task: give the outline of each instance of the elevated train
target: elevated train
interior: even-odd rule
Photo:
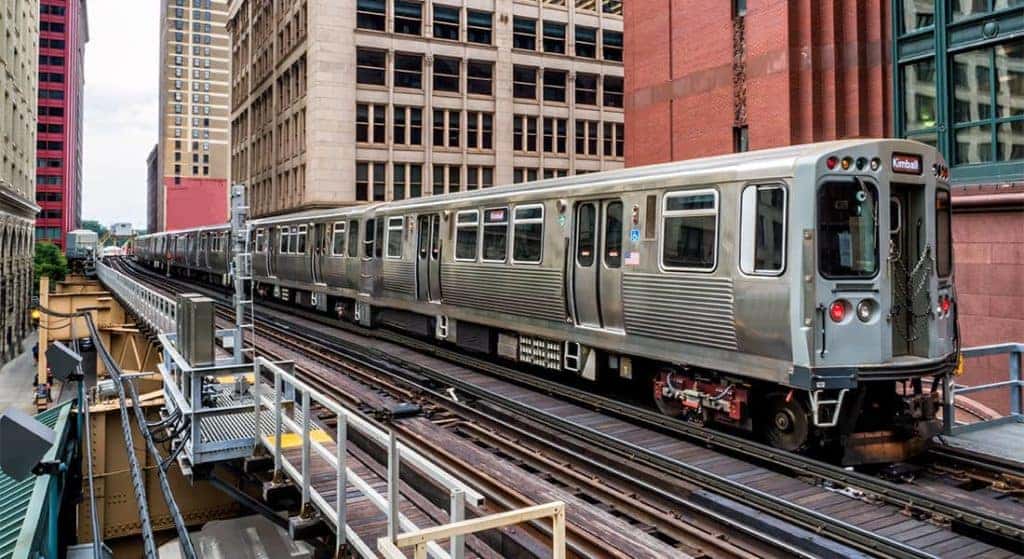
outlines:
[[[959,345],[953,277],[948,168],[935,148],[907,140],[851,140],[789,147],[613,171],[424,198],[294,213],[249,222],[256,294],[373,327],[388,327],[564,375],[575,375],[598,382],[614,377],[646,383],[663,413],[749,431],[783,450],[840,449],[843,464],[898,462],[920,452],[939,428],[942,380],[959,366]],[[218,226],[148,235],[136,239],[135,259],[149,266],[226,285],[230,279],[230,230]]]

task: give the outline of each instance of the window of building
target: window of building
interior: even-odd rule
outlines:
[[[575,149],[577,155],[592,156],[598,156],[598,121],[575,120]]]
[[[452,193],[461,191],[461,165],[433,164],[433,194],[440,195],[447,192]]]
[[[470,60],[467,63],[467,90],[471,94],[492,96],[493,74],[493,62]]]
[[[747,186],[741,196],[740,268],[744,273],[758,275],[779,275],[785,267],[786,199],[786,191],[781,185]]]
[[[599,76],[597,74],[583,73],[577,73],[575,81],[575,100],[577,104],[588,105],[597,105],[597,93]]]
[[[439,5],[435,4],[433,8],[433,32],[435,38],[447,39],[457,41],[459,40],[460,17],[460,9],[457,7]]]
[[[522,17],[515,16],[513,22],[513,47],[519,49],[532,50],[536,50],[536,20]]]
[[[358,0],[355,4],[355,27],[362,29],[371,29],[377,31],[384,31],[384,26],[386,10],[384,4],[384,0]]]
[[[467,9],[467,29],[466,40],[469,42],[489,45],[492,43],[493,15],[491,12]]]
[[[395,0],[394,5],[394,29],[395,33],[417,35],[421,35],[422,15],[422,11],[423,5],[418,2],[399,0]]]
[[[459,110],[455,109],[434,109],[433,116],[434,127],[433,142],[435,147],[443,147],[456,148],[460,146],[459,140],[461,133],[461,114]]]
[[[533,67],[513,65],[513,94],[515,98],[526,99],[536,99],[537,95],[537,69]]]
[[[514,184],[537,180],[537,169],[518,167],[514,169]]]
[[[611,107],[623,107],[623,77],[607,75],[604,78],[603,105]]]
[[[422,194],[422,165],[418,163],[407,163],[395,162],[393,165],[393,200],[400,200],[406,198],[419,198]]]
[[[406,107],[394,105],[393,122],[394,143],[405,145],[422,145],[422,108],[418,107]]]
[[[371,143],[386,143],[386,105],[370,104],[361,104],[357,104],[356,125],[356,138],[358,142]]]
[[[467,147],[477,149],[489,150],[493,148],[493,115],[490,113],[486,113],[471,111],[467,111]]]
[[[370,201],[371,191],[372,190],[372,201],[384,201],[386,196],[386,167],[385,163],[357,162],[356,167],[356,199],[360,201]]]
[[[564,23],[545,21],[543,23],[543,51],[549,53],[557,53],[564,54],[566,51],[566,33],[565,35],[566,26]]]
[[[395,87],[415,89],[422,89],[422,55],[409,53],[395,53],[394,80]]]
[[[392,259],[402,259],[402,253],[404,226],[404,217],[389,217],[387,221],[387,238],[386,242],[387,246],[385,257]]]
[[[508,225],[508,208],[489,208],[484,211],[482,261],[503,262],[507,259]]]
[[[568,170],[566,169],[544,168],[542,174],[544,179],[548,179],[564,177],[568,176]]]
[[[543,223],[544,209],[543,205],[518,206],[514,209],[513,226],[513,263],[540,263],[542,259],[543,239]]]
[[[483,188],[488,188],[493,186],[493,167],[483,166],[473,166],[471,165],[467,167],[467,190],[475,190]]]
[[[576,56],[591,58],[597,58],[597,28],[575,25],[575,52]]]
[[[662,266],[667,269],[675,269],[699,271],[709,271],[714,269],[717,255],[718,191],[708,189],[665,194],[662,216]]]
[[[460,261],[475,261],[477,257],[479,222],[479,210],[467,210],[465,211],[459,211],[456,216],[456,241],[455,260]]]
[[[380,85],[386,85],[386,54],[384,51],[369,49],[357,48],[357,82],[361,84]]]
[[[622,62],[623,58],[623,33],[618,31],[603,30],[602,35],[603,39],[602,43],[603,57],[605,60]]]
[[[562,102],[566,102],[566,78],[567,74],[565,71],[549,69],[544,69],[544,79],[543,88],[545,101]]]
[[[976,182],[997,181],[1017,176],[1024,157],[1024,110],[1018,101],[1024,98],[1024,41],[1019,35],[990,32],[1020,18],[1016,3],[999,0],[960,0],[948,3],[928,3],[909,0],[893,1],[894,19],[900,23],[895,42],[896,59],[894,80],[896,84],[895,121],[896,134],[937,147],[950,163],[953,182]]]
[[[517,151],[529,152],[534,153],[538,151],[537,135],[538,131],[538,117],[527,115],[515,115],[513,122],[514,149]]]
[[[461,62],[458,58],[454,58],[438,56],[434,58],[433,69],[433,87],[435,91],[439,91],[460,92],[460,68]]]
[[[605,122],[603,128],[604,135],[603,139],[604,147],[603,151],[606,157],[623,157],[624,153],[624,124],[620,123],[615,123]]]
[[[600,0],[602,5],[602,11],[605,13],[617,15],[621,16],[623,12],[622,0]]]
[[[566,153],[566,138],[567,120],[561,118],[545,117],[543,124],[543,151],[549,153]]]

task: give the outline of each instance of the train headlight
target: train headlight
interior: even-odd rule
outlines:
[[[849,304],[847,301],[841,299],[833,302],[829,308],[829,316],[833,322],[839,323],[845,319]]]
[[[875,304],[872,299],[864,299],[857,304],[856,311],[856,315],[861,322],[866,322],[870,320],[874,312]]]

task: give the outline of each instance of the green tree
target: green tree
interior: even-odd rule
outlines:
[[[98,240],[102,240],[107,233],[108,229],[98,221],[94,220],[84,220],[81,225],[82,229],[87,229],[95,232],[98,236]]]
[[[68,272],[68,263],[65,256],[57,245],[49,242],[40,242],[36,244],[34,260],[34,270],[36,289],[38,290],[39,279],[43,276],[49,276],[52,281],[59,281],[64,279]]]

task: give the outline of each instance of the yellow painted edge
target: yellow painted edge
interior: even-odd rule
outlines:
[[[218,382],[222,384],[233,384],[235,381],[235,375],[226,375],[217,377]],[[246,373],[244,377],[247,383],[251,385],[254,384],[254,373]]]
[[[300,434],[296,433],[283,433],[281,437],[281,448],[286,449],[298,447],[302,446],[302,438]],[[333,440],[325,431],[318,429],[310,430],[310,440],[322,443],[330,442]],[[262,437],[264,442],[269,448],[275,446],[275,438],[273,435],[267,436]]]

